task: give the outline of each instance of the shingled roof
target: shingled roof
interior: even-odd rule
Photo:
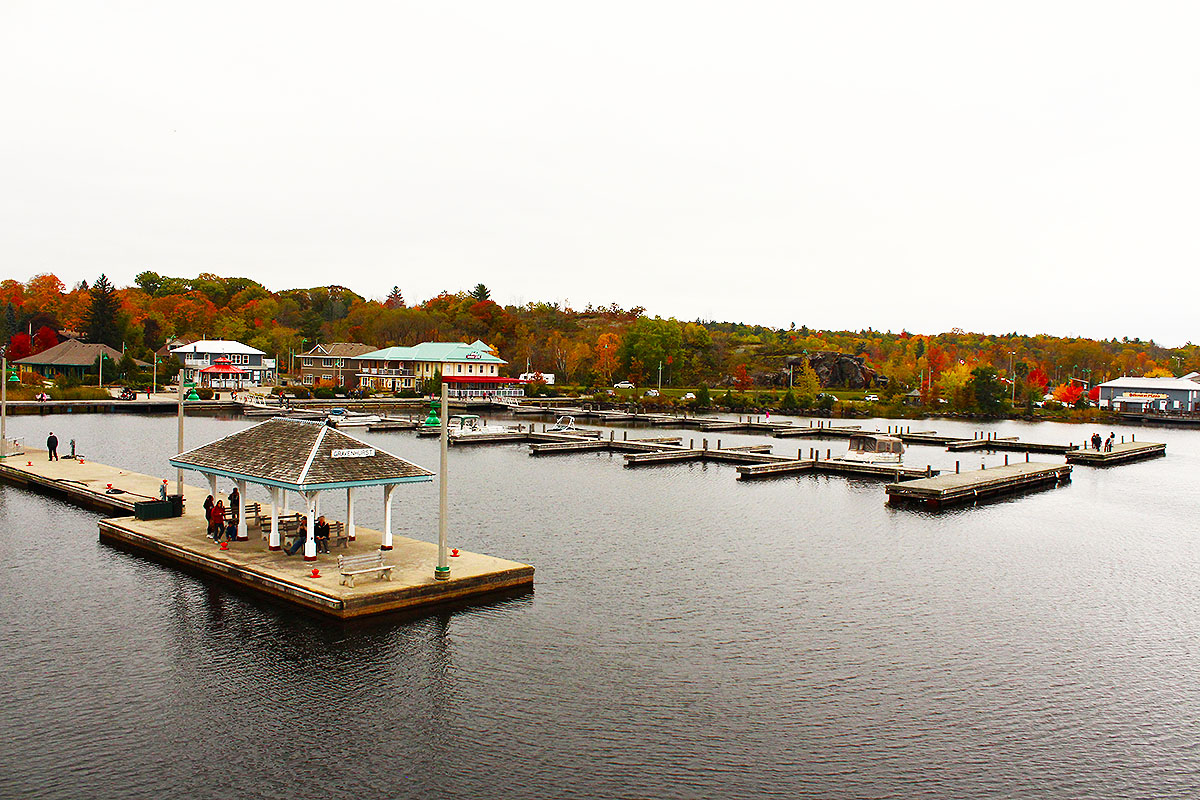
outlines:
[[[434,473],[319,422],[276,418],[181,454],[169,460],[172,466],[303,492],[361,486],[426,481],[431,480]]]

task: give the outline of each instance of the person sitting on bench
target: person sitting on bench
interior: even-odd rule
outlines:
[[[317,553],[330,553],[329,545],[330,537],[330,526],[323,515],[318,517],[313,529]]]
[[[287,556],[293,555],[303,547],[307,539],[308,534],[307,527],[307,518],[302,516],[299,521],[298,529],[292,547],[284,551]]]

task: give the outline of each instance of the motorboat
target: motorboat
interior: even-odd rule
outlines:
[[[449,438],[454,439],[469,438],[469,437],[512,432],[508,427],[484,424],[478,415],[464,414],[451,416],[447,424]]]
[[[328,412],[327,421],[340,428],[349,427],[363,427],[378,423],[382,420],[378,415],[359,412],[354,412],[344,408],[333,408]]]
[[[557,418],[556,423],[546,429],[546,432],[561,433],[577,433],[581,431],[575,424],[574,416],[565,415]]]
[[[856,463],[888,465],[900,465],[903,459],[904,445],[902,440],[893,436],[882,434],[861,433],[850,436],[847,453],[837,460]]]

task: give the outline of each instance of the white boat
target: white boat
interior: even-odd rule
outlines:
[[[575,424],[574,416],[565,415],[557,418],[556,423],[552,426],[547,428],[545,432],[564,433],[577,433],[581,431]]]
[[[454,439],[465,438],[476,436],[512,432],[510,428],[494,425],[484,425],[478,415],[463,414],[451,416],[447,424],[449,438]]]
[[[852,435],[849,440],[849,445],[847,453],[837,460],[848,462],[887,465],[900,465],[903,459],[904,445],[901,439],[889,435],[881,434],[861,433]]]
[[[327,416],[327,421],[340,428],[351,427],[362,427],[379,423],[381,419],[378,415],[359,412],[354,412],[344,408],[335,408],[330,410]]]

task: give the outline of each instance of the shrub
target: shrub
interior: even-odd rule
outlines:
[[[56,387],[47,391],[53,400],[112,400],[112,395],[106,390],[92,386],[78,386],[69,388]]]
[[[195,389],[196,393],[200,400],[211,400],[214,395],[214,390],[210,387],[196,387]]]
[[[313,389],[311,394],[314,398],[327,400],[329,399],[333,399],[335,395],[333,389],[324,386],[320,386]]]

